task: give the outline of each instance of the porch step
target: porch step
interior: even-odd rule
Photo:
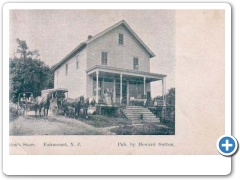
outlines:
[[[151,111],[146,108],[139,106],[127,106],[126,109],[123,110],[124,114],[126,115],[129,120],[130,120],[135,124],[141,123],[142,121],[145,122],[160,122],[160,121]],[[142,114],[143,116],[143,120],[140,119],[140,115]]]
[[[146,113],[142,113],[144,112],[138,113],[136,113],[132,112],[134,113],[126,113],[127,115],[132,117],[133,115],[133,117],[138,116],[140,116],[140,114],[143,114],[143,116],[148,117],[148,116],[151,117],[155,117],[155,115],[148,113],[150,112]]]
[[[129,110],[125,110],[126,114],[142,114],[140,113],[149,114],[153,114],[149,111],[139,111],[131,110],[133,111]]]
[[[138,112],[142,112],[140,111],[144,112],[146,112],[150,111],[146,108],[142,109],[136,109],[132,108],[134,109],[126,109],[124,110],[129,111],[133,112],[131,111]]]

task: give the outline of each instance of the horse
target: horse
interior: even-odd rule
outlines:
[[[49,107],[50,107],[52,97],[52,93],[50,91],[46,96],[42,97],[38,97],[37,102],[38,107],[39,111],[40,118],[41,116],[42,109],[43,107],[44,119],[47,119]]]
[[[88,108],[90,104],[89,102],[89,98],[86,98],[82,107],[83,107],[83,114],[84,114],[86,119],[88,119]]]
[[[37,112],[39,108],[39,106],[38,102],[36,98],[31,99],[29,102],[26,102],[25,106],[26,104],[25,109],[26,107],[25,112],[26,116],[27,115],[27,111],[30,110],[34,110],[35,114],[35,118],[37,118]]]
[[[83,109],[83,113],[85,116],[85,118],[88,118],[87,114],[87,110],[89,105],[88,97],[84,102],[84,96],[81,96],[75,99],[67,98],[63,100],[59,103],[61,108],[63,109],[65,117],[66,117],[68,113],[69,114],[70,109],[74,108],[74,115],[77,120],[80,116],[80,109]]]
[[[89,98],[84,99],[83,95],[82,97],[81,95],[80,100],[78,104],[76,104],[75,112],[78,118],[80,115],[80,109],[83,109],[83,114],[87,120],[88,118],[88,108],[90,103],[89,102]]]
[[[59,109],[61,108],[63,110],[64,114],[65,117],[70,114],[70,113],[72,110],[73,108],[76,115],[75,107],[77,102],[76,99],[69,98],[65,98],[67,99],[63,99],[61,102],[60,100]]]

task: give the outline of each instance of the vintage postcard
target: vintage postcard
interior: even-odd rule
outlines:
[[[9,105],[9,123],[7,128],[9,141],[9,155],[219,155],[216,146],[216,140],[226,132],[225,106],[226,61],[232,61],[226,57],[226,23],[231,20],[226,18],[226,6],[204,8],[182,9],[166,6],[169,8],[130,8],[116,8],[109,6],[105,8],[90,8],[77,4],[75,8],[71,6],[67,8],[54,8],[50,4],[48,8],[18,8],[9,6],[7,19],[9,28],[7,40],[9,44],[8,51],[9,73],[8,99]]]

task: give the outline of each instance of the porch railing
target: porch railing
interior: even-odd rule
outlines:
[[[126,98],[123,98],[121,102],[118,101],[114,102],[113,103],[113,98],[109,97],[100,97],[98,101],[98,104],[107,105],[119,106],[123,105],[138,106],[150,107],[163,106],[165,105],[164,100],[158,100],[160,99],[154,100],[143,98],[129,98],[128,102]]]

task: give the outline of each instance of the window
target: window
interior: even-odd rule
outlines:
[[[67,63],[65,69],[66,67],[65,71],[66,73],[66,77],[68,74],[68,63]]]
[[[142,99],[144,94],[144,85],[142,83],[136,82],[132,82],[130,83],[129,84],[129,96],[132,97],[136,98],[137,99]]]
[[[139,58],[135,57],[133,59],[133,69],[138,70],[139,68]]]
[[[123,45],[124,43],[124,38],[123,34],[119,34],[119,45]]]
[[[108,57],[108,56],[107,52],[102,52],[101,61],[102,66],[103,65],[107,65]]]
[[[79,54],[77,54],[76,59],[76,70],[79,69]]]

